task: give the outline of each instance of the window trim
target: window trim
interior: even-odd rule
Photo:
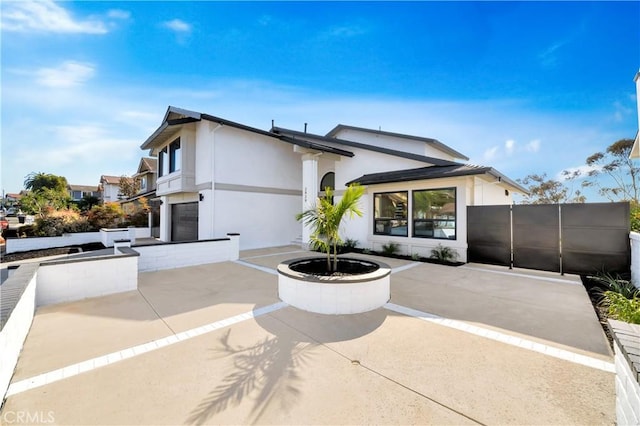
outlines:
[[[458,220],[457,191],[457,187],[453,186],[454,187],[430,188],[411,190],[411,204],[412,202],[411,211],[412,237],[413,238],[444,240],[453,241],[457,240]],[[432,236],[416,235],[416,227],[415,225],[416,221],[414,209],[415,207],[415,193],[429,191],[444,191],[447,190],[453,190],[454,216],[454,233],[453,238],[447,238]],[[438,221],[438,219],[417,219],[420,222],[432,222]]]
[[[409,227],[410,223],[409,216],[409,190],[402,190],[400,191],[395,191],[377,192],[373,193],[373,207],[372,211],[373,225],[373,235],[380,235],[392,237],[402,237],[404,238],[409,237]],[[377,220],[386,220],[384,219],[378,219],[376,216],[376,198],[378,195],[391,194],[397,194],[402,193],[406,194],[406,212],[407,212],[405,220],[407,229],[404,235],[396,235],[388,233],[378,232],[376,230],[376,224]]]
[[[180,171],[181,169],[182,155],[181,138],[179,137],[174,140],[168,145],[169,161],[169,174]],[[179,154],[179,159],[180,160],[176,161],[176,152],[180,153]]]

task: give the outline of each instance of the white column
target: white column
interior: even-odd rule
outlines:
[[[170,241],[170,236],[171,210],[166,196],[161,196],[160,215],[160,240],[166,242]]]
[[[302,211],[305,211],[315,207],[319,190],[318,187],[318,161],[317,157],[321,154],[305,154],[302,156],[303,166]],[[306,248],[308,245],[312,231],[310,227],[302,225],[302,246]]]

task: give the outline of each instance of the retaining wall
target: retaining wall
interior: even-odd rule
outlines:
[[[17,238],[8,238],[6,241],[6,253],[22,252],[27,251],[70,246],[101,242],[101,237],[99,232],[84,232],[80,233],[63,234],[62,236],[54,237],[39,237]]]
[[[153,245],[144,245],[132,246],[133,250],[137,251],[140,255],[138,266],[139,272],[145,272],[185,267],[218,262],[237,260],[239,257],[239,235],[235,234],[228,234],[227,238],[208,240],[202,240],[191,242],[184,242],[168,243]]]
[[[1,304],[0,319],[0,352],[1,356],[0,369],[0,394],[3,400],[8,388],[24,342],[29,330],[34,316],[36,287],[38,264],[28,264],[19,267],[0,287],[0,300]]]
[[[614,338],[615,365],[616,373],[615,385],[616,391],[616,423],[619,425],[640,425],[640,325],[636,325],[614,320],[608,320],[610,328],[613,332]]]
[[[88,257],[53,261],[41,263],[38,272],[36,300],[36,305],[39,306],[77,300],[133,290],[137,290],[138,254],[127,248],[120,248],[121,254]]]

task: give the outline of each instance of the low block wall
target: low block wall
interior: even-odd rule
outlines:
[[[631,256],[631,279],[633,283],[636,287],[640,289],[640,233],[632,232],[630,234]]]
[[[70,246],[101,242],[101,236],[99,232],[85,232],[81,233],[64,234],[58,237],[39,237],[17,238],[10,238],[6,240],[6,253],[22,252],[27,251]]]
[[[138,259],[138,254],[127,248],[121,248],[122,254],[60,260],[42,263],[38,271],[36,299],[36,305],[39,306],[77,300],[133,290],[137,289]]]
[[[613,331],[614,339],[615,364],[616,374],[615,384],[616,392],[616,420],[618,425],[640,425],[640,326],[623,322],[613,320],[609,320],[610,329]]]
[[[3,400],[8,388],[24,342],[32,323],[35,309],[36,284],[38,264],[27,264],[19,267],[0,287],[0,298],[2,302],[2,310],[0,314],[0,352],[1,356],[0,369],[0,394]]]
[[[140,272],[145,272],[199,265],[204,264],[235,260],[239,259],[239,236],[235,234],[229,234],[227,238],[211,240],[203,240],[191,242],[185,242],[169,243],[154,245],[134,246],[133,249],[140,254],[138,266]]]
[[[124,240],[122,239],[130,240],[132,244],[135,243],[136,237],[136,233],[135,228],[124,228],[104,229],[104,228],[100,230],[101,242],[106,247],[113,247],[116,240]]]

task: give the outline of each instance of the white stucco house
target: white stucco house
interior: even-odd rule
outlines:
[[[456,248],[462,261],[466,261],[466,207],[470,205],[512,204],[512,192],[527,192],[524,188],[492,168],[464,164],[456,160],[468,161],[464,155],[434,139],[342,125],[338,125],[325,136],[275,127],[266,131],[202,113],[169,107],[160,126],[140,147],[159,159],[156,194],[160,199],[160,240],[172,241],[218,238],[230,232],[241,233],[241,249],[265,247],[308,242],[310,231],[294,219],[296,214],[313,206],[319,194],[327,186],[335,188],[335,196],[339,197],[348,184],[358,182],[367,188],[361,203],[363,217],[349,220],[343,232],[344,237],[358,240],[359,246],[376,250],[390,241],[398,243],[402,252],[429,256],[430,250],[440,244]]]

